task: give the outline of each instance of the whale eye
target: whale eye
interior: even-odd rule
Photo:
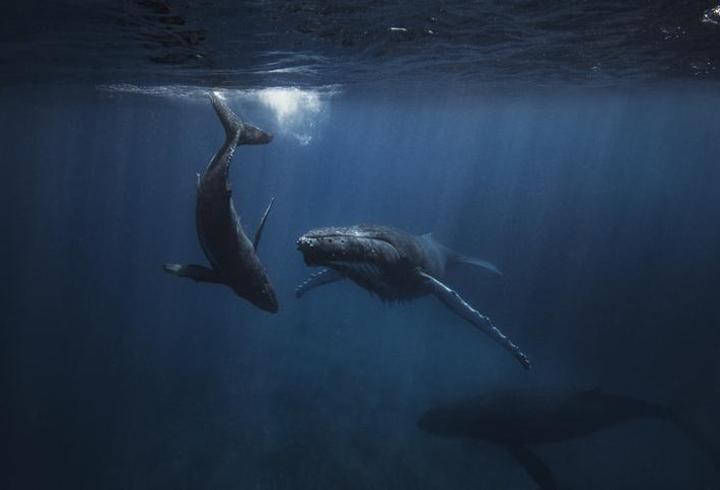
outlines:
[[[333,243],[333,240],[330,238],[327,239],[328,243]]]

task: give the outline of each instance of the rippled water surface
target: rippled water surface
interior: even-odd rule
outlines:
[[[167,83],[244,86],[283,85],[371,84],[379,79],[397,82],[450,82],[468,85],[586,84],[600,86],[683,79],[717,80],[720,51],[720,7],[708,1],[417,1],[265,1],[135,0],[82,2],[70,0],[34,1],[6,5],[0,24],[0,68],[4,83],[52,78],[73,81],[81,79],[110,82]]]

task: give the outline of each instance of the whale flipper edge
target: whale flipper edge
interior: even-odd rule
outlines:
[[[338,281],[344,278],[344,275],[333,269],[325,268],[312,274],[302,283],[295,289],[295,296],[300,299],[306,292],[326,284]]]
[[[434,295],[450,309],[467,321],[488,335],[505,349],[511,353],[526,369],[530,369],[531,365],[529,360],[525,354],[505,335],[493,324],[489,317],[483,315],[466,302],[458,293],[434,277],[418,269],[417,273],[426,280],[426,284],[430,287]]]

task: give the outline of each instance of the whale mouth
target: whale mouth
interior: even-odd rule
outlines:
[[[300,237],[297,242],[297,249],[302,253],[306,266],[324,266],[338,269],[367,268],[378,267],[389,260],[394,260],[399,254],[393,245],[389,242],[380,238],[337,233],[313,234],[309,233]]]
[[[350,276],[363,276],[369,278],[378,278],[384,275],[383,269],[377,264],[370,262],[357,262],[337,261],[334,261],[323,264]]]

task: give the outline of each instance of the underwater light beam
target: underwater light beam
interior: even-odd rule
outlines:
[[[260,102],[272,110],[281,125],[295,118],[316,114],[321,111],[322,105],[319,92],[308,90],[302,90],[294,87],[288,88],[275,87],[271,88],[262,89],[257,92],[257,96]]]
[[[272,111],[281,130],[294,137],[301,145],[308,145],[312,139],[309,133],[326,106],[326,99],[335,93],[331,91],[323,92],[315,90],[302,89],[295,87],[271,87],[258,90],[253,94],[261,104]]]

